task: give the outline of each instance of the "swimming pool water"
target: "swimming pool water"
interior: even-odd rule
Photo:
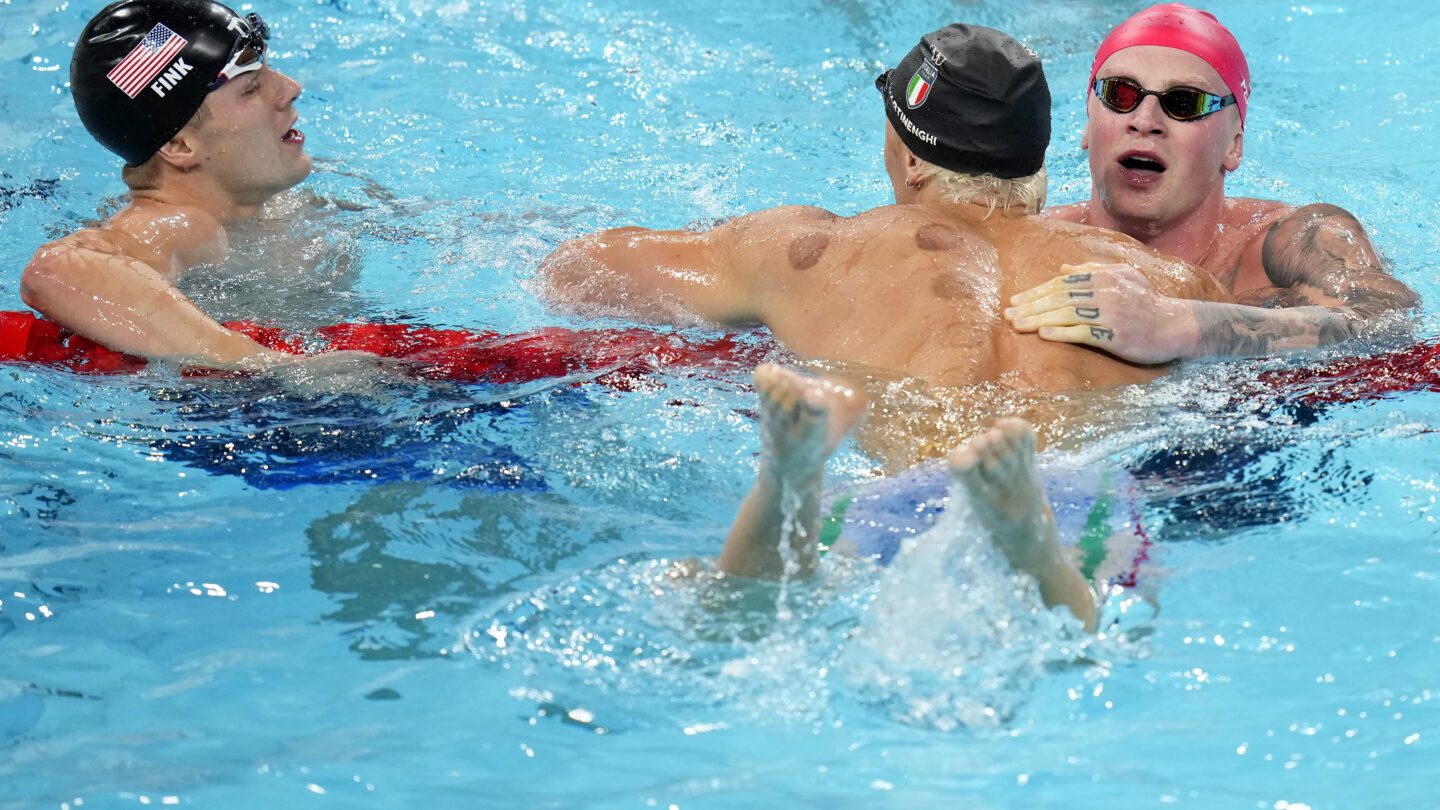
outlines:
[[[0,807],[754,807],[1430,807],[1440,766],[1440,584],[1434,393],[1312,409],[1288,395],[1238,397],[1230,393],[1266,363],[1198,365],[1113,402],[1118,429],[1086,439],[1080,460],[1132,469],[1148,489],[1147,517],[1163,543],[1160,614],[1141,638],[1081,642],[1013,603],[1007,581],[976,551],[978,599],[910,570],[900,585],[837,563],[822,584],[738,595],[665,586],[666,559],[714,554],[755,465],[754,403],[742,371],[665,372],[649,390],[618,392],[598,385],[428,386],[397,379],[189,378],[162,366],[117,379],[12,365],[0,369]],[[848,214],[886,201],[874,76],[929,30],[957,18],[1007,29],[1043,55],[1055,98],[1051,200],[1074,201],[1087,189],[1080,92],[1095,43],[1139,3],[741,2],[331,2],[255,4],[276,31],[274,63],[304,83],[300,125],[320,166],[302,192],[236,233],[236,257],[185,288],[218,316],[264,318],[296,329],[364,317],[508,331],[573,321],[546,311],[523,286],[542,257],[565,237],[611,224],[683,227],[771,205],[808,203]],[[1209,4],[1247,47],[1255,80],[1245,160],[1230,193],[1342,204],[1365,222],[1403,280],[1436,300],[1437,40],[1440,24],[1423,4],[1221,3]],[[18,274],[37,244],[94,219],[122,193],[111,160],[77,124],[64,82],[74,36],[100,4],[13,1],[0,14],[0,308],[18,309]],[[721,597],[788,606],[786,618],[754,618],[738,639],[702,602]],[[874,464],[849,448],[830,469],[833,480],[865,476]],[[1437,334],[1427,305],[1420,335]]]

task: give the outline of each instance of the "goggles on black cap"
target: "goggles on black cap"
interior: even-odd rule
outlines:
[[[258,14],[250,13],[244,19],[248,27],[237,41],[229,61],[222,67],[217,76],[208,86],[207,92],[213,92],[222,86],[229,80],[249,72],[261,70],[265,63],[265,55],[270,34],[268,26]]]
[[[1041,63],[1034,53],[1003,32],[980,26],[954,24],[924,36],[896,68],[877,77],[876,86],[884,98],[887,116],[903,143],[920,159],[952,171],[1011,179],[1033,175],[1042,168],[1050,134],[1050,95]]]
[[[232,78],[263,67],[269,29],[257,14],[243,17],[216,0],[119,0],[99,12],[80,33],[71,63],[71,89],[81,121],[96,140],[134,167],[143,163],[189,122],[210,92]]]

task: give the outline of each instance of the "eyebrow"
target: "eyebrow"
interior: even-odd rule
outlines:
[[[1207,84],[1203,79],[1195,76],[1189,76],[1183,78],[1172,80],[1168,86],[1173,87],[1185,86],[1203,90]]]
[[[1225,95],[1229,92],[1225,87],[1222,79],[1219,90],[1206,90],[1206,80],[1198,76],[1186,74],[1178,78],[1170,80],[1165,84],[1163,89],[1171,89],[1179,87],[1190,87],[1214,94]],[[1096,78],[1127,78],[1148,88],[1152,87],[1131,74],[1123,72],[1115,72],[1108,76],[1098,74]]]

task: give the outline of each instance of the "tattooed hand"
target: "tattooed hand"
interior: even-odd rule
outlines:
[[[1158,364],[1192,355],[1197,339],[1193,302],[1160,295],[1141,272],[1127,265],[1088,263],[1080,265],[1061,265],[1061,274],[1045,283],[1013,297],[1004,315],[1019,332],[1037,332],[1045,340],[1091,346],[1133,363]]]

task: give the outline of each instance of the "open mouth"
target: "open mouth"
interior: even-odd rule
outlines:
[[[282,136],[281,141],[288,144],[301,145],[305,142],[305,135],[297,129],[291,128]]]
[[[1138,172],[1163,173],[1166,168],[1162,162],[1152,156],[1144,154],[1126,154],[1118,162],[1126,169]]]

